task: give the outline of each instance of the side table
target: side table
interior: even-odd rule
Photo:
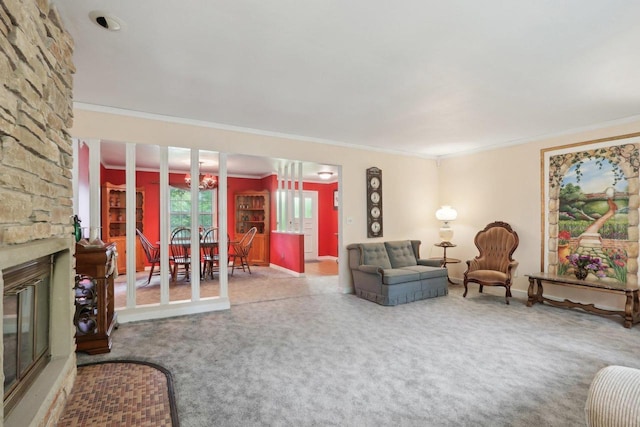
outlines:
[[[442,242],[434,244],[435,246],[443,248],[443,257],[429,258],[436,260],[440,260],[441,267],[446,268],[447,264],[454,264],[462,262],[460,259],[448,257],[446,253],[447,249],[448,248],[454,247],[458,246],[449,242]],[[452,281],[447,274],[447,279],[450,284],[457,284]]]
[[[75,310],[74,323],[76,327],[76,351],[83,352],[91,355],[110,352],[112,345],[112,332],[117,326],[117,315],[114,311],[114,277],[116,244],[108,243],[101,246],[84,246],[76,243],[76,279],[74,288]]]

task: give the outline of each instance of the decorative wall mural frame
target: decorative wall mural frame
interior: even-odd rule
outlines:
[[[638,285],[640,181],[640,133],[634,133],[551,148],[541,149],[541,186],[542,218],[541,271],[559,275],[574,275],[576,268],[570,261],[580,256],[595,260],[602,264],[599,269],[591,270],[586,280],[597,281],[615,286],[634,287]]]

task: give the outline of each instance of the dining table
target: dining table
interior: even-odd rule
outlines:
[[[215,240],[206,239],[201,239],[199,242],[200,249],[206,253],[201,256],[207,255],[211,256],[218,253],[217,249],[219,241]],[[175,238],[169,242],[170,249],[169,254],[174,254],[170,247],[173,245],[179,245],[182,247],[184,255],[188,256],[190,255],[191,239],[187,238]],[[201,279],[206,275],[205,268],[201,266]],[[233,247],[234,241],[228,241],[229,247]],[[155,243],[159,246],[161,245],[159,241]],[[212,270],[210,276],[213,277],[213,272]],[[188,282],[189,278],[187,275],[186,279]]]

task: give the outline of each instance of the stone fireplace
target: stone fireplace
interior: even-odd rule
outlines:
[[[73,193],[72,180],[73,150],[69,129],[72,125],[72,75],[74,71],[72,60],[73,43],[54,7],[46,0],[5,0],[0,3],[0,104],[0,230],[0,286],[4,287],[4,273],[21,264],[43,257],[52,257],[54,262],[49,285],[49,353],[40,373],[30,380],[24,394],[14,402],[13,409],[0,417],[0,425],[19,425],[54,426],[59,417],[76,375],[76,367],[73,319],[74,242],[72,238]],[[7,313],[8,329],[16,321]],[[4,369],[4,347],[0,347],[0,354]],[[0,321],[4,329],[4,311]]]
[[[50,289],[52,268],[57,254],[52,254],[35,259],[3,271],[3,336],[4,404],[5,414],[9,413],[12,408],[25,394],[32,379],[36,378],[50,360],[49,326],[50,322]]]
[[[74,275],[73,270],[72,239],[69,237],[44,239],[23,244],[0,247],[0,286],[5,287],[5,272],[10,272],[12,268],[43,257],[52,258],[53,264],[49,281],[49,344],[46,358],[40,367],[40,372],[30,382],[19,400],[15,402],[10,412],[4,414],[4,425],[22,425],[25,420],[33,419],[36,425],[54,425],[66,402],[66,397],[72,388],[76,370],[75,345],[72,319],[73,307],[72,288]],[[14,322],[10,314],[3,311],[2,322],[3,331],[11,330]],[[3,345],[3,373],[4,371],[5,351],[11,347]],[[9,323],[5,329],[5,321]]]

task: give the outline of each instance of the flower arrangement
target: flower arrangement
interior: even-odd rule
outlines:
[[[585,270],[589,272],[593,272],[596,276],[601,277],[605,277],[605,267],[602,263],[601,259],[597,257],[593,257],[589,255],[580,255],[575,253],[568,256],[567,259],[570,265],[574,267],[574,269],[581,270]]]
[[[558,233],[558,240],[559,238],[558,244],[563,245],[564,245],[568,244],[571,238],[571,233],[567,230],[563,230]]]

